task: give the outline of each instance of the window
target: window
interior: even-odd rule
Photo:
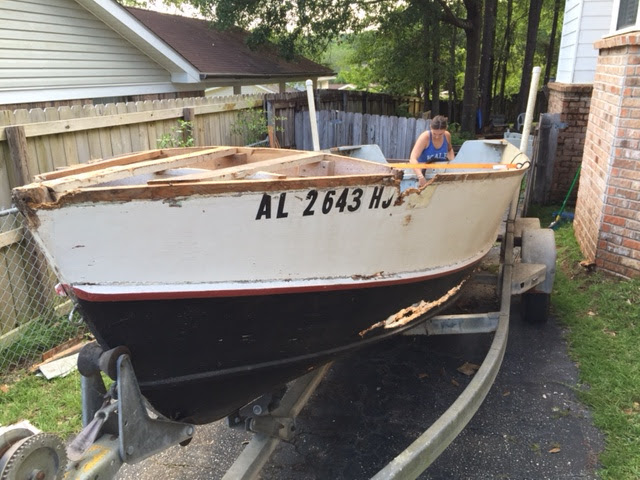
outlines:
[[[617,20],[616,31],[636,24],[637,15],[638,11],[638,5],[640,0],[620,0],[618,15]]]

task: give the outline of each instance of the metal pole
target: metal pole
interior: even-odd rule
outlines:
[[[533,67],[532,77],[524,123],[520,147],[520,151],[526,155],[529,135],[530,133],[534,110],[541,69],[539,66]],[[508,217],[510,221],[514,221],[517,215],[517,210],[520,194],[520,190],[517,190],[514,194],[510,207],[509,215]],[[531,177],[532,173],[527,174]]]
[[[318,130],[316,114],[315,103],[313,92],[313,83],[311,79],[306,80],[306,84],[308,103],[310,118],[311,129],[313,148],[314,151],[319,151],[320,149]]]
[[[537,66],[533,68],[532,77],[524,123],[520,147],[520,152],[526,153],[527,149],[529,135],[530,133],[533,116],[535,108],[535,103],[538,85],[541,71],[541,67]]]

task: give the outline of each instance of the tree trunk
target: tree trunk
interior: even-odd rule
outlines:
[[[425,79],[423,86],[424,97],[423,108],[423,112],[427,112],[431,110],[430,90],[429,87],[428,81]]]
[[[432,52],[429,46],[431,43],[431,26],[432,22],[429,16],[425,10],[422,17],[422,32],[423,42],[421,50],[424,60],[425,66],[427,66],[427,70],[430,70],[430,59]],[[432,111],[432,106],[430,98],[431,88],[429,79],[426,75],[423,80],[424,104],[423,112]]]
[[[449,92],[448,99],[448,123],[457,122],[458,120],[455,113],[455,105],[457,102],[457,95],[456,76],[455,74],[456,68],[449,68],[449,75],[448,88]],[[450,58],[453,65],[451,66],[455,67],[455,55],[457,43],[457,32],[455,27],[451,28],[452,35],[449,43],[450,49]]]
[[[439,22],[434,22],[432,30],[432,96],[432,118],[435,116],[440,114],[440,103],[439,99],[440,95],[440,70],[439,66],[440,60],[440,35]]]
[[[476,133],[476,115],[478,100],[478,83],[481,40],[482,14],[481,10],[482,0],[463,0],[467,11],[467,20],[470,25],[465,29],[466,37],[466,62],[463,101],[463,107],[461,127],[464,132]]]
[[[543,0],[531,0],[529,12],[529,20],[527,32],[527,40],[525,49],[525,53],[522,72],[521,84],[518,97],[518,112],[524,112],[525,110],[531,82],[531,75],[533,67],[533,62],[536,46],[537,37]]]
[[[508,0],[507,7],[507,21],[506,23],[504,47],[502,54],[502,65],[500,91],[499,95],[501,99],[501,110],[506,110],[505,90],[506,86],[507,68],[507,64],[511,47],[512,31],[511,33],[512,24],[511,26],[513,11],[513,0]]]
[[[492,100],[492,77],[494,61],[495,27],[496,23],[497,7],[497,0],[485,0],[484,11],[484,20],[482,40],[482,51],[480,69],[480,80],[479,84],[480,92],[480,108],[482,120],[482,126],[488,125]]]
[[[561,0],[555,0],[554,5],[554,10],[551,33],[550,34],[549,47],[547,51],[547,56],[545,69],[544,82],[545,86],[549,81],[555,58],[554,59],[555,49],[555,39],[557,32],[557,25],[559,17],[559,13],[561,5]]]

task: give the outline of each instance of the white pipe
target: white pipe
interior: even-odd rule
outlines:
[[[320,148],[318,130],[316,114],[315,103],[313,92],[313,83],[311,79],[306,80],[306,85],[310,118],[311,132],[312,136],[313,150],[319,152]]]
[[[539,80],[541,71],[541,67],[537,66],[533,68],[530,88],[523,129],[520,147],[520,151],[526,154],[529,136],[535,108],[535,104]]]

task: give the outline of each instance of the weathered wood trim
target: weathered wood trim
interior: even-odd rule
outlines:
[[[12,126],[6,128],[6,135],[9,148],[11,161],[18,180],[23,184],[29,183],[31,180],[31,176],[28,164],[28,153],[26,136],[24,126]]]
[[[72,191],[62,195],[54,202],[37,204],[38,208],[58,208],[68,204],[92,202],[118,202],[134,200],[156,200],[177,199],[194,195],[209,195],[245,192],[273,192],[308,189],[331,188],[374,185],[382,185],[399,188],[401,172],[397,171],[384,174],[365,174],[324,177],[314,177],[255,180],[216,181],[170,185],[164,185],[124,186],[119,188],[109,187],[96,187]]]
[[[85,187],[101,183],[117,180],[135,175],[139,175],[174,168],[189,166],[218,157],[231,155],[237,153],[237,147],[217,147],[175,156],[160,160],[151,160],[140,162],[134,166],[128,165],[119,165],[104,169],[82,173],[48,181],[41,183],[47,188],[58,193],[68,190]]]

